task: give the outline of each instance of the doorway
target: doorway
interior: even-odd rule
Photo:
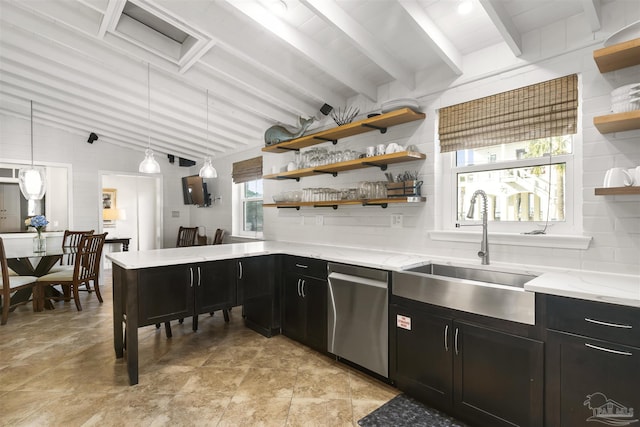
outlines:
[[[105,172],[101,174],[101,203],[100,210],[102,214],[100,220],[102,232],[109,232],[107,238],[130,238],[129,251],[157,249],[162,247],[163,236],[162,211],[162,177],[139,175],[131,175]],[[119,248],[109,248],[105,247],[105,252],[120,250]]]

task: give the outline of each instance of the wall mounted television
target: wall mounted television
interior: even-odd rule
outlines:
[[[193,176],[187,176],[182,178],[183,196],[185,206],[186,205],[195,205],[199,207],[207,207],[211,205],[211,194],[209,193],[207,183],[198,174]]]

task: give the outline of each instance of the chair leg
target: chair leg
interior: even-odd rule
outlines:
[[[96,294],[97,297],[100,303],[103,303],[103,299],[100,292],[98,279],[97,277],[94,281],[94,287]],[[87,288],[89,288],[89,284],[87,281]]]
[[[71,285],[73,291],[73,295],[76,307],[78,311],[82,311],[82,309],[79,296],[78,287],[78,286],[74,284],[75,285]]]
[[[2,315],[0,325],[4,325],[7,323],[10,305],[10,297],[3,296],[2,300],[2,306],[3,304],[2,311]]]
[[[170,322],[166,322],[164,323],[165,327],[165,330],[167,338],[171,338],[172,336],[172,332]]]
[[[223,314],[225,322],[225,323],[229,323],[230,319],[229,317],[229,313],[227,309],[223,309]]]

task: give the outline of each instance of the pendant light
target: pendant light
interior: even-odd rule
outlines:
[[[144,160],[140,163],[139,168],[139,172],[144,173],[153,174],[160,173],[160,166],[158,162],[154,159],[154,153],[151,147],[151,143],[150,126],[151,122],[150,117],[150,64],[146,64],[148,65],[147,81],[148,79],[148,147],[145,151],[145,156]]]
[[[31,166],[26,168],[21,168],[19,171],[19,187],[26,200],[39,200],[43,198],[46,190],[46,177],[44,169],[40,167],[34,167],[33,156],[33,101],[30,101],[30,112],[31,134]]]
[[[199,176],[203,178],[217,178],[217,171],[213,166],[211,156],[206,156],[203,167],[199,170]],[[209,147],[209,103],[208,88],[206,94],[206,131],[207,129],[206,139],[207,147]]]

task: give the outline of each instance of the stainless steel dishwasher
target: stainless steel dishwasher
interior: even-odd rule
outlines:
[[[328,263],[328,351],[336,356],[357,364],[388,379],[388,272],[385,271],[347,265]]]

